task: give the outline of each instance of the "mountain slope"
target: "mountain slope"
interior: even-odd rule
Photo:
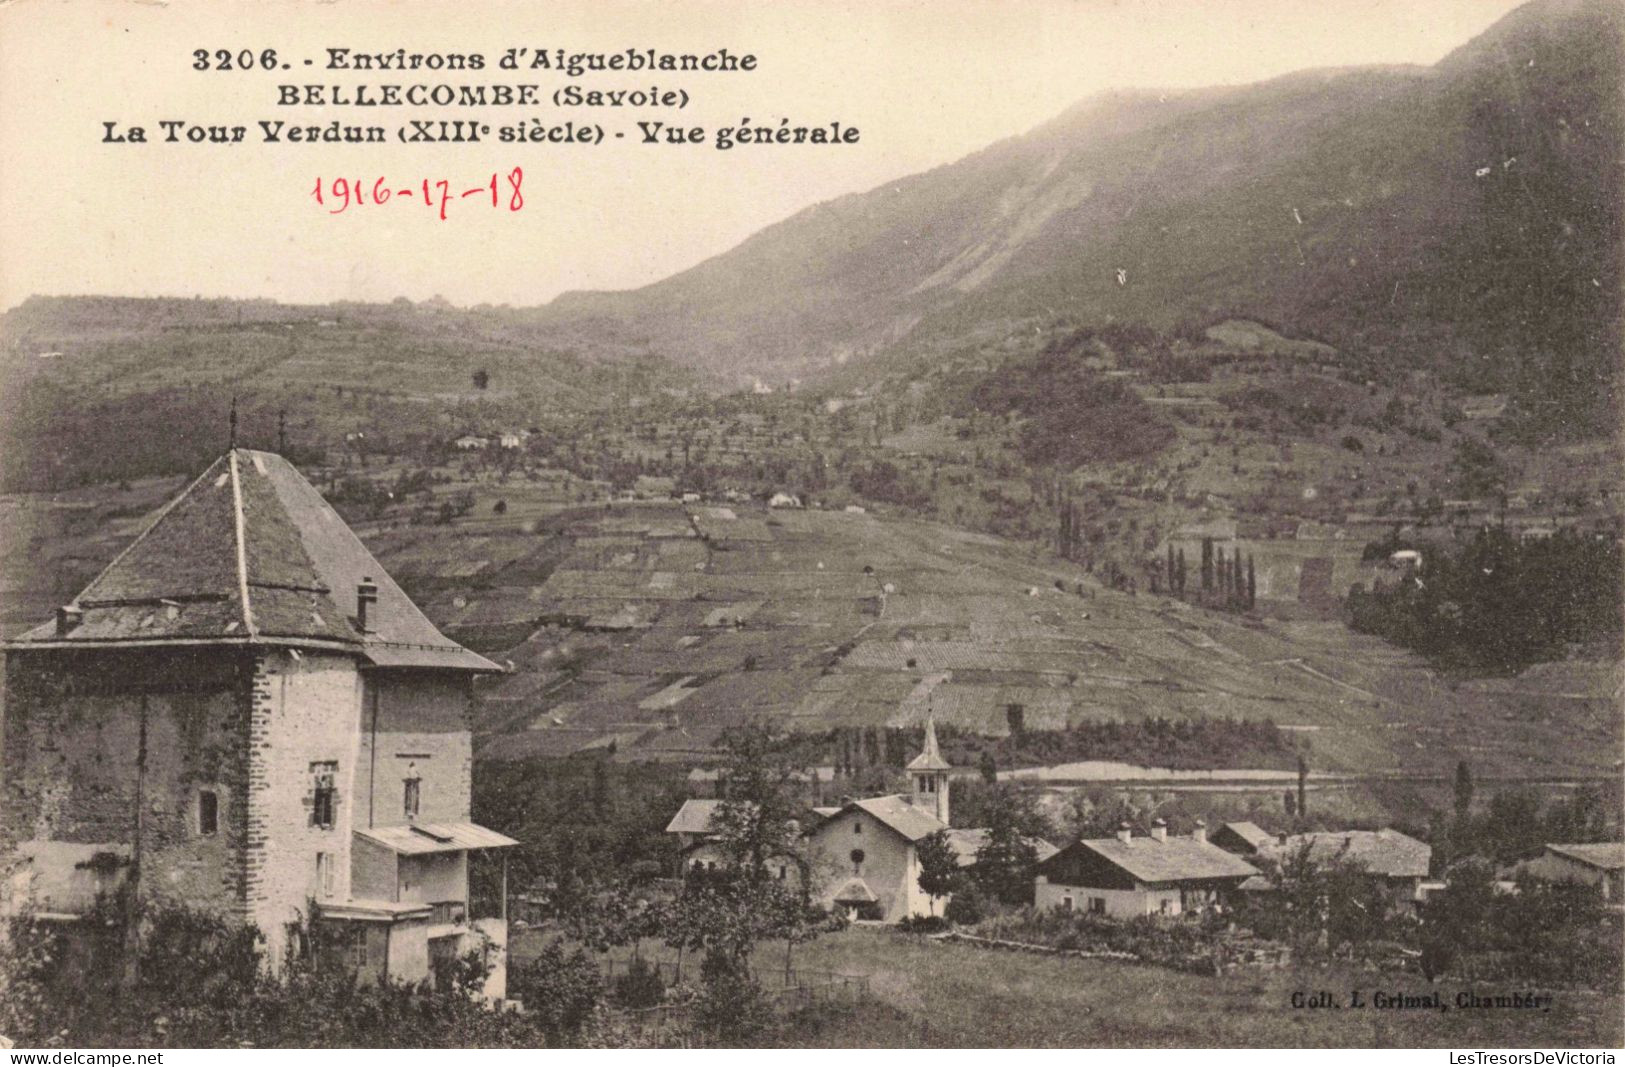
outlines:
[[[1245,88],[1174,93],[1116,93],[1092,99],[1039,128],[948,166],[806,210],[689,271],[635,292],[564,294],[543,313],[551,327],[604,344],[649,346],[684,362],[739,376],[788,377],[874,354],[936,348],[985,325],[1062,315],[1166,325],[1228,313],[1264,318],[1391,367],[1428,361],[1484,390],[1510,389],[1537,417],[1579,405],[1592,427],[1610,426],[1606,402],[1620,339],[1619,221],[1622,19],[1617,6],[1593,0],[1535,0],[1431,68],[1374,68],[1308,72]]]

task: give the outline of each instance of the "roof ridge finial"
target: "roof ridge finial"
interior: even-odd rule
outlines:
[[[234,451],[237,446],[238,414],[237,405],[237,397],[234,393],[231,400],[229,415],[229,428],[228,451]]]

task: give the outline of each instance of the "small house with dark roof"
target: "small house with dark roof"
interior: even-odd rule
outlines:
[[[470,860],[517,843],[470,822],[472,680],[501,668],[445,637],[413,604],[311,484],[278,454],[232,448],[179,494],[138,538],[51,621],[6,644],[0,814],[0,909],[22,907],[66,921],[121,884],[144,900],[171,902],[255,925],[263,932],[270,967],[302,948],[307,919],[331,926],[345,958],[365,979],[423,980],[476,945],[494,945],[491,996],[503,993],[506,912],[475,921],[468,892]]]
[[[1165,822],[1157,819],[1149,836],[1135,836],[1127,823],[1111,838],[1079,840],[1039,863],[1035,889],[1036,909],[1078,910],[1120,918],[1159,914],[1172,915],[1201,910],[1220,902],[1243,882],[1259,873],[1251,864],[1207,841],[1201,826],[1189,837],[1169,837]]]

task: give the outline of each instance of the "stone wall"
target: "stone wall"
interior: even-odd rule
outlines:
[[[33,856],[32,865],[73,862],[82,850],[45,847],[47,842],[101,846],[141,860],[140,890],[144,896],[245,918],[250,657],[232,649],[114,651],[41,649],[10,653],[5,660],[6,691],[0,781],[0,858],[0,867],[12,868],[23,851]],[[218,818],[212,834],[199,825],[201,791],[215,794]],[[84,881],[71,871],[25,870],[24,877],[45,884]],[[126,863],[121,877],[98,880],[105,887],[129,877]]]
[[[258,654],[252,678],[252,719],[250,736],[248,890],[250,917],[264,934],[273,967],[283,958],[287,925],[307,916],[311,899],[345,899],[350,893],[353,803],[361,704],[360,676],[351,657],[269,649]],[[332,825],[324,828],[313,821],[316,802],[313,767],[331,763],[334,786]],[[333,870],[331,893],[324,893],[318,881],[318,855],[327,854]]]
[[[356,827],[401,825],[407,822],[457,822],[470,820],[472,757],[470,692],[467,679],[418,671],[387,672],[374,670],[366,675],[359,757],[362,765],[355,782]],[[409,820],[404,809],[405,780],[413,775],[419,779],[419,809],[415,820]]]

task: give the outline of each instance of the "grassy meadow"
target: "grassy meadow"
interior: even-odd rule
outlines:
[[[1397,992],[1419,995],[1438,989],[1446,1006],[1467,986],[1447,981],[1431,987],[1420,975],[1384,973],[1352,967],[1241,971],[1218,977],[1192,975],[1145,965],[995,951],[868,928],[853,928],[796,948],[796,966],[871,976],[871,1000],[849,1012],[810,1011],[776,1038],[786,1046],[862,1047],[1619,1047],[1625,1038],[1620,998],[1591,993],[1557,993],[1550,1012],[1505,1009],[1457,1010],[1293,1009],[1292,993],[1328,990],[1345,1005],[1351,990]],[[764,966],[780,961],[783,948],[766,947]],[[1480,996],[1515,991],[1474,986]]]

